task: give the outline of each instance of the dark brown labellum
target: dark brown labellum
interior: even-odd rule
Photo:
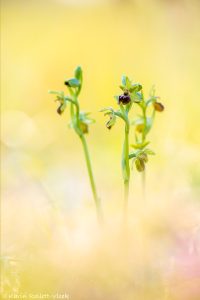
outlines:
[[[155,102],[153,105],[155,110],[159,112],[162,112],[164,109],[164,105],[163,104],[159,102]]]
[[[57,109],[57,112],[60,116],[63,112],[62,107],[62,103]]]
[[[130,96],[125,92],[124,94],[119,96],[119,104],[122,103],[124,105],[128,104],[131,100]]]

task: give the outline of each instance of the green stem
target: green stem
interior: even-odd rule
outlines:
[[[129,187],[130,175],[129,156],[129,124],[130,123],[126,122],[125,129],[125,137],[123,149],[122,166],[123,170],[124,184],[124,220],[128,219],[127,218],[128,201],[129,195]]]
[[[146,138],[146,133],[147,121],[146,110],[146,106],[145,106],[142,108],[144,121],[144,126],[142,134],[142,145],[145,142]],[[143,199],[144,201],[146,197],[145,192],[146,194],[146,178],[145,169],[142,173],[142,187]]]
[[[144,106],[142,109],[143,113],[144,123],[144,128],[142,134],[142,143],[144,143],[146,139],[146,130],[147,122],[146,109]]]
[[[76,116],[76,124],[73,125],[75,125],[74,128],[76,132],[80,138],[83,146],[86,162],[87,167],[90,180],[91,187],[94,199],[96,205],[97,215],[99,222],[102,223],[103,219],[103,217],[100,199],[98,198],[93,173],[91,164],[90,157],[86,140],[83,133],[80,128],[80,122],[79,118],[80,110],[78,101],[76,95],[73,95],[73,102],[75,103],[71,103],[71,116],[73,120],[75,114]],[[76,112],[74,112],[74,104],[76,108]]]
[[[84,151],[86,162],[87,167],[90,181],[92,191],[96,207],[97,212],[97,216],[100,223],[102,223],[103,219],[102,209],[101,206],[101,202],[99,198],[98,197],[95,183],[92,168],[88,148],[84,135],[81,135],[80,138],[81,139]]]

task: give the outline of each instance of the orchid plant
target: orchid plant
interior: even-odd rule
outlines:
[[[74,129],[75,133],[77,134],[80,139],[82,144],[89,176],[92,192],[96,207],[97,215],[100,222],[101,222],[103,218],[100,198],[98,196],[92,168],[88,147],[87,142],[85,136],[89,131],[89,125],[95,122],[91,117],[90,119],[90,113],[80,111],[80,106],[78,98],[82,88],[83,78],[82,70],[79,65],[75,70],[73,78],[65,80],[64,84],[68,89],[69,95],[65,95],[64,91],[49,91],[50,94],[54,94],[56,96],[56,100],[59,104],[57,111],[58,115],[62,115],[66,109],[69,104],[70,110],[71,120],[69,126]]]
[[[115,125],[117,118],[121,119],[124,123],[124,140],[122,152],[122,157],[121,162],[124,185],[124,217],[126,220],[128,202],[129,196],[130,172],[130,162],[131,158],[135,164],[137,171],[144,172],[145,168],[145,164],[147,163],[149,154],[153,156],[154,152],[146,146],[150,143],[146,139],[146,137],[152,127],[156,111],[163,111],[164,107],[161,103],[157,101],[158,97],[155,96],[155,91],[153,88],[149,98],[150,99],[144,100],[143,88],[140,83],[134,83],[126,76],[122,76],[122,82],[119,88],[122,90],[122,94],[115,96],[118,105],[118,109],[113,109],[112,107],[108,107],[101,110],[109,119],[106,124],[107,129],[111,129]],[[138,118],[131,122],[130,113],[134,104],[140,107],[142,114]],[[133,124],[135,128],[135,143],[131,145],[135,150],[130,151],[129,141],[130,135],[130,128]],[[147,117],[147,110],[149,106],[153,106],[153,111],[151,117]]]

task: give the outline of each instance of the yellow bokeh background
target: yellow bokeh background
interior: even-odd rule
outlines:
[[[198,263],[200,244],[199,236],[200,156],[199,130],[200,126],[199,78],[200,62],[200,4],[198,0],[101,0],[44,0],[40,1],[4,0],[2,4],[1,17],[2,32],[1,37],[1,100],[2,208],[2,245],[3,269],[7,284],[3,285],[4,299],[6,293],[25,293],[28,300],[31,296],[27,293],[68,293],[72,300],[87,299],[195,300],[199,299],[200,267]],[[122,225],[123,186],[120,161],[123,138],[123,125],[120,119],[110,132],[105,126],[106,118],[98,110],[108,106],[118,107],[113,95],[120,94],[119,86],[122,74],[126,74],[135,81],[143,84],[146,98],[153,83],[166,111],[157,115],[153,129],[150,135],[151,147],[157,154],[150,159],[147,168],[147,195],[144,202],[141,190],[141,175],[134,170],[131,173],[131,194],[129,204],[129,225],[124,233]],[[69,111],[60,116],[56,112],[57,105],[47,90],[65,90],[64,80],[72,76],[76,65],[82,65],[84,79],[80,99],[81,110],[90,111],[96,120],[87,137],[98,191],[101,198],[106,221],[103,229],[99,229],[80,140],[69,126]],[[188,249],[197,244],[198,254],[192,261],[186,256],[176,255],[180,248]],[[194,259],[197,270],[193,270]],[[183,257],[177,264],[177,257]],[[130,140],[135,140],[132,132]],[[192,274],[189,278],[188,269]]]

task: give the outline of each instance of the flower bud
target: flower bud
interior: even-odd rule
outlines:
[[[87,134],[89,131],[88,125],[82,122],[80,124],[80,128],[83,133],[83,134]]]
[[[162,112],[164,109],[164,107],[162,103],[158,102],[154,102],[154,104],[153,105],[155,110],[159,112]]]
[[[137,132],[142,133],[144,129],[144,124],[137,124],[136,127],[136,131],[139,131]]]
[[[135,161],[135,165],[137,170],[140,172],[144,171],[145,169],[145,164],[143,160],[139,158],[138,157]]]

